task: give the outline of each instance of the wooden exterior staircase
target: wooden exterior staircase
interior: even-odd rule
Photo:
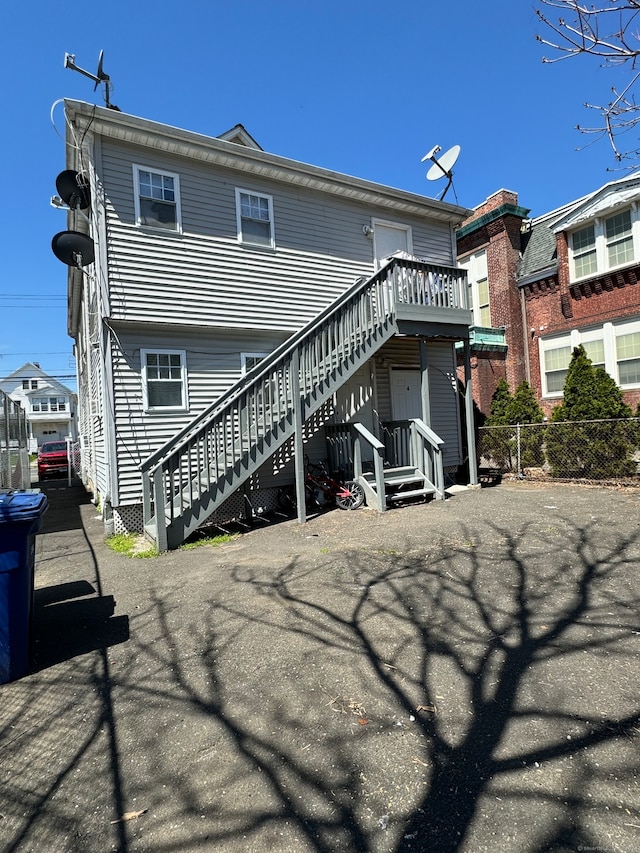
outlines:
[[[456,328],[464,338],[471,319],[467,306],[466,271],[395,257],[370,278],[357,281],[351,288],[238,381],[231,388],[161,448],[147,458],[141,466],[145,533],[161,551],[177,547],[293,436],[296,459],[303,459],[303,424],[392,336],[402,332],[404,323],[415,333],[416,323],[433,333],[434,325]],[[356,472],[369,496],[383,510],[386,505],[382,473],[376,473],[371,483],[360,467]],[[413,432],[431,445],[441,442],[421,421]],[[356,443],[378,441],[363,428]]]

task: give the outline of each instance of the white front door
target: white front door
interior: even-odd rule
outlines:
[[[413,418],[422,418],[421,381],[421,375],[419,370],[393,369],[391,373],[391,396],[392,416],[393,420],[407,420]]]
[[[388,257],[394,252],[399,250],[407,252],[411,254],[413,250],[411,230],[409,226],[380,220],[372,220],[374,246],[375,268],[379,269],[383,259]]]

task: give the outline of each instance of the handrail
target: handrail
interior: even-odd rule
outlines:
[[[141,464],[144,523],[155,521],[157,546],[163,551],[170,528],[173,542],[199,524],[293,434],[300,435],[301,426],[362,363],[397,331],[399,312],[397,306],[404,304],[458,309],[466,300],[465,271],[403,258],[393,258],[368,279],[358,280],[340,297],[264,359]],[[382,444],[372,435],[359,432],[357,440],[373,441],[377,478],[382,482]],[[379,493],[384,502],[384,487]]]
[[[359,279],[337,299],[250,370],[188,424],[144,460],[140,466],[141,472],[150,472],[158,464],[177,450],[181,443],[186,441],[229,403],[233,402],[272,371],[274,365],[290,356],[312,329],[317,328],[344,309],[345,305],[362,291],[388,281],[392,286],[389,310],[398,302],[415,302],[415,287],[410,291],[402,280],[401,272],[423,272],[425,281],[445,281],[456,273],[456,288],[442,286],[441,291],[450,300],[448,306],[454,308],[466,308],[467,290],[463,283],[467,272],[463,269],[447,267],[426,262],[394,257],[369,278]]]
[[[363,470],[362,461],[361,440],[365,440],[374,451],[374,471],[376,486],[376,497],[379,511],[383,513],[386,508],[386,500],[384,478],[384,457],[385,445],[380,441],[363,425],[357,421],[348,425],[353,435],[354,453],[354,478],[358,479],[362,476]]]
[[[188,437],[194,428],[226,404],[234,400],[252,384],[256,383],[266,374],[270,373],[274,364],[292,353],[311,329],[341,310],[345,303],[366,286],[383,276],[387,269],[395,262],[392,260],[369,278],[358,279],[334,302],[328,306],[299,330],[289,337],[278,347],[270,353],[238,380],[208,407],[200,413],[180,431],[141,463],[140,470],[147,471],[184,438]]]
[[[444,499],[445,495],[444,488],[444,472],[442,460],[442,448],[445,443],[422,419],[416,418],[410,420],[411,426],[412,436],[419,436],[426,440],[433,449],[433,460],[432,458],[434,483],[437,499]],[[414,444],[415,449],[416,462],[417,464],[420,451],[417,439]]]

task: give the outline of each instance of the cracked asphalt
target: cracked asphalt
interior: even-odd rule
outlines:
[[[413,503],[380,515],[368,509],[322,513],[301,527],[295,520],[267,519],[229,543],[138,560],[115,554],[103,542],[102,523],[82,488],[54,481],[43,485],[51,504],[36,542],[36,587],[33,667],[27,676],[0,687],[0,849],[5,853],[105,853],[192,853],[290,853],[449,853],[570,853],[591,850],[626,853],[640,851],[639,749],[640,745],[640,491],[514,482],[455,494],[444,502]]]

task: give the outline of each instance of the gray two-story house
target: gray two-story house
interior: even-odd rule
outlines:
[[[82,102],[67,101],[67,172],[80,187],[69,199],[68,232],[77,232],[78,250],[73,250],[74,233],[69,234],[68,329],[76,344],[83,477],[115,531],[146,531],[162,548],[175,547],[208,518],[271,509],[283,484],[296,483],[298,497],[304,496],[304,456],[342,465],[365,489],[368,504],[382,510],[397,493],[444,495],[444,473],[457,468],[474,440],[466,426],[457,380],[455,342],[463,342],[467,367],[466,406],[470,406],[466,272],[457,268],[454,229],[470,212],[457,206],[264,152],[241,125],[215,139]],[[299,519],[305,520],[304,500],[298,501]]]

